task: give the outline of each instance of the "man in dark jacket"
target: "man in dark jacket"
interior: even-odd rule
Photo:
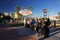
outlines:
[[[46,22],[45,20],[44,32],[44,38],[45,38],[49,37],[49,33],[50,31],[49,27],[48,27],[51,23],[49,19],[49,17]]]

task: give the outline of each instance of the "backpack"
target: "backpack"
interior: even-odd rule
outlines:
[[[34,20],[32,20],[32,24],[36,23],[36,21]]]

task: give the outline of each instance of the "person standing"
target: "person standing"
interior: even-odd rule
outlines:
[[[49,17],[46,21],[45,19],[45,25],[43,29],[44,29],[44,38],[48,38],[49,37],[49,33],[50,31],[49,26],[51,23],[49,19]]]
[[[29,28],[30,28],[30,21],[31,20],[27,19],[26,27]]]
[[[31,28],[33,30],[35,30],[35,24],[36,22],[33,18],[31,24],[32,25]]]
[[[41,33],[44,34],[44,29],[43,29],[45,25],[45,21],[44,20],[46,19],[42,18],[41,23]]]
[[[26,25],[26,19],[24,17],[24,28]]]
[[[40,29],[41,31],[41,23],[42,25],[41,20],[40,18],[38,21],[37,19],[37,25],[36,30],[38,33]]]
[[[56,20],[54,20],[54,27],[56,27]]]

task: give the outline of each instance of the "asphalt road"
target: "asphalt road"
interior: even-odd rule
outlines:
[[[38,36],[35,35],[36,34],[36,31],[33,30],[33,31],[30,29],[29,28],[24,28],[24,27],[12,27],[12,28],[5,28],[5,29],[0,29],[0,40],[25,40],[26,39],[27,40],[27,39],[31,39],[32,40],[34,38],[34,40],[37,40]],[[60,30],[60,29],[57,29],[57,28],[53,28],[54,27],[50,28],[50,33]],[[33,35],[33,37],[31,37]],[[41,35],[38,35],[41,36]],[[39,34],[40,34],[40,33]],[[26,37],[26,38],[25,37]],[[43,37],[42,37],[43,38]],[[25,38],[25,39],[24,38]],[[40,38],[41,39],[41,38]]]

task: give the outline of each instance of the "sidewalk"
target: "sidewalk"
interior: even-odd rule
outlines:
[[[60,33],[56,34],[55,35],[45,39],[43,40],[60,40]]]
[[[50,28],[50,37],[60,32],[60,28],[52,28],[54,27]],[[41,35],[39,32],[39,40],[44,40],[44,35]]]
[[[37,37],[36,32],[31,30],[32,29],[26,28],[22,28],[24,29],[17,29],[17,32],[19,36],[19,40],[38,40],[38,35]],[[22,30],[23,30],[23,31],[22,32]],[[20,37],[21,37],[21,38],[20,39]]]
[[[1,30],[0,33],[0,40],[37,40],[43,38],[43,35],[37,36],[35,31],[30,30],[32,29],[21,27],[13,27],[9,28],[6,28],[0,29]],[[50,34],[54,34],[55,33],[56,35],[56,32],[58,32],[60,32],[60,30],[58,31],[59,30],[56,31],[54,29],[55,29],[57,28],[52,29],[54,28],[51,28],[51,31],[54,33],[50,33]],[[52,31],[55,31],[55,32],[54,32]]]
[[[4,29],[0,29],[1,30],[0,33],[0,40],[38,40],[38,36],[37,36],[35,31],[31,31],[31,29],[25,28],[20,27],[22,28],[17,27],[19,28],[12,28],[11,30],[11,28],[7,30],[6,29],[8,28]]]

